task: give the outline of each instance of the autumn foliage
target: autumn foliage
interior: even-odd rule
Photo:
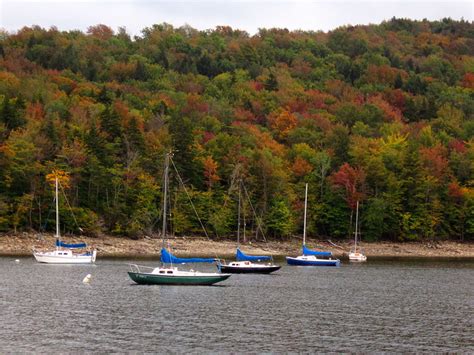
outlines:
[[[233,236],[237,215],[236,181],[243,180],[257,217],[250,215],[250,204],[244,205],[249,230],[261,222],[269,236],[276,238],[301,233],[304,184],[310,185],[308,233],[312,236],[347,239],[350,229],[350,216],[359,200],[363,240],[474,239],[474,121],[473,24],[465,20],[415,21],[394,18],[377,25],[342,27],[327,33],[264,28],[254,35],[224,25],[204,32],[185,26],[177,28],[165,23],[144,28],[140,36],[131,37],[123,27],[115,30],[103,24],[90,26],[86,33],[33,26],[0,35],[0,232],[51,229],[52,185],[57,175],[79,222],[90,234],[109,233],[121,236],[138,236],[157,232],[160,225],[164,154],[172,150],[174,155],[170,184],[170,224],[177,235],[204,233],[187,196],[188,192],[204,224],[214,236]],[[64,231],[74,233],[78,228],[67,218],[62,218]],[[175,166],[187,187],[187,194],[178,181]]]

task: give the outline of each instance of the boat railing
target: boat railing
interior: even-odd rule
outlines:
[[[146,266],[135,264],[128,264],[130,268],[131,272],[137,273],[141,273],[142,272],[141,269],[148,269],[153,270],[154,268],[155,267]]]

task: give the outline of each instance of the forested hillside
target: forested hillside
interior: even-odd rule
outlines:
[[[26,27],[15,33],[0,33],[0,231],[53,230],[53,190],[46,176],[56,169],[68,174],[62,183],[76,220],[86,233],[137,236],[159,230],[164,154],[173,149],[175,163],[211,236],[232,236],[236,229],[237,181],[242,178],[258,217],[264,221],[267,236],[279,238],[301,233],[305,182],[310,183],[309,210],[309,234],[337,239],[349,237],[352,212],[358,199],[361,204],[362,232],[364,240],[474,239],[474,24],[447,19],[437,22],[394,19],[378,25],[339,28],[329,33],[263,29],[254,35],[227,27],[202,32],[189,27],[174,28],[166,23],[143,29],[142,34],[132,39],[123,28],[116,32],[104,25],[93,26],[86,32]],[[172,227],[176,234],[203,233],[182,187],[173,179],[170,202]],[[61,217],[64,231],[79,232],[65,199],[61,199]],[[247,230],[256,227],[246,199]]]

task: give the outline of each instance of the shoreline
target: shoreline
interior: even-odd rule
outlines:
[[[405,258],[474,258],[474,243],[450,241],[434,242],[407,242],[403,243],[385,242],[362,242],[361,246],[368,257]],[[98,257],[111,258],[153,258],[158,257],[162,246],[160,236],[148,236],[135,240],[130,238],[110,236],[90,237],[64,236],[67,243],[85,242],[91,247],[96,248]],[[167,240],[174,254],[181,257],[200,256],[226,258],[231,259],[235,256],[236,243],[230,239],[213,240],[197,237],[175,237]],[[53,234],[29,233],[20,233],[16,234],[0,234],[0,256],[32,256],[32,249],[51,249],[54,245],[55,239]],[[279,257],[287,255],[299,255],[301,251],[301,238],[295,237],[291,240],[241,243],[241,249],[246,253]],[[346,258],[352,246],[352,240],[338,241],[332,242],[328,240],[309,239],[307,244],[310,248],[331,251],[336,258]]]

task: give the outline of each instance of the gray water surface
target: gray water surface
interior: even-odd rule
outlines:
[[[474,261],[369,260],[366,264],[344,264],[339,268],[297,267],[284,265],[281,270],[271,275],[236,275],[215,286],[136,286],[127,275],[127,260],[99,260],[96,265],[40,265],[31,258],[21,258],[19,264],[12,258],[2,257],[0,261],[1,276],[0,281],[0,353],[35,352],[49,353],[86,352],[220,353],[303,352],[359,352],[378,351],[401,352],[474,352]],[[214,270],[213,265],[192,265],[196,270]],[[82,280],[88,273],[92,274],[91,284],[83,284]],[[157,261],[140,261],[144,265],[157,266]]]

